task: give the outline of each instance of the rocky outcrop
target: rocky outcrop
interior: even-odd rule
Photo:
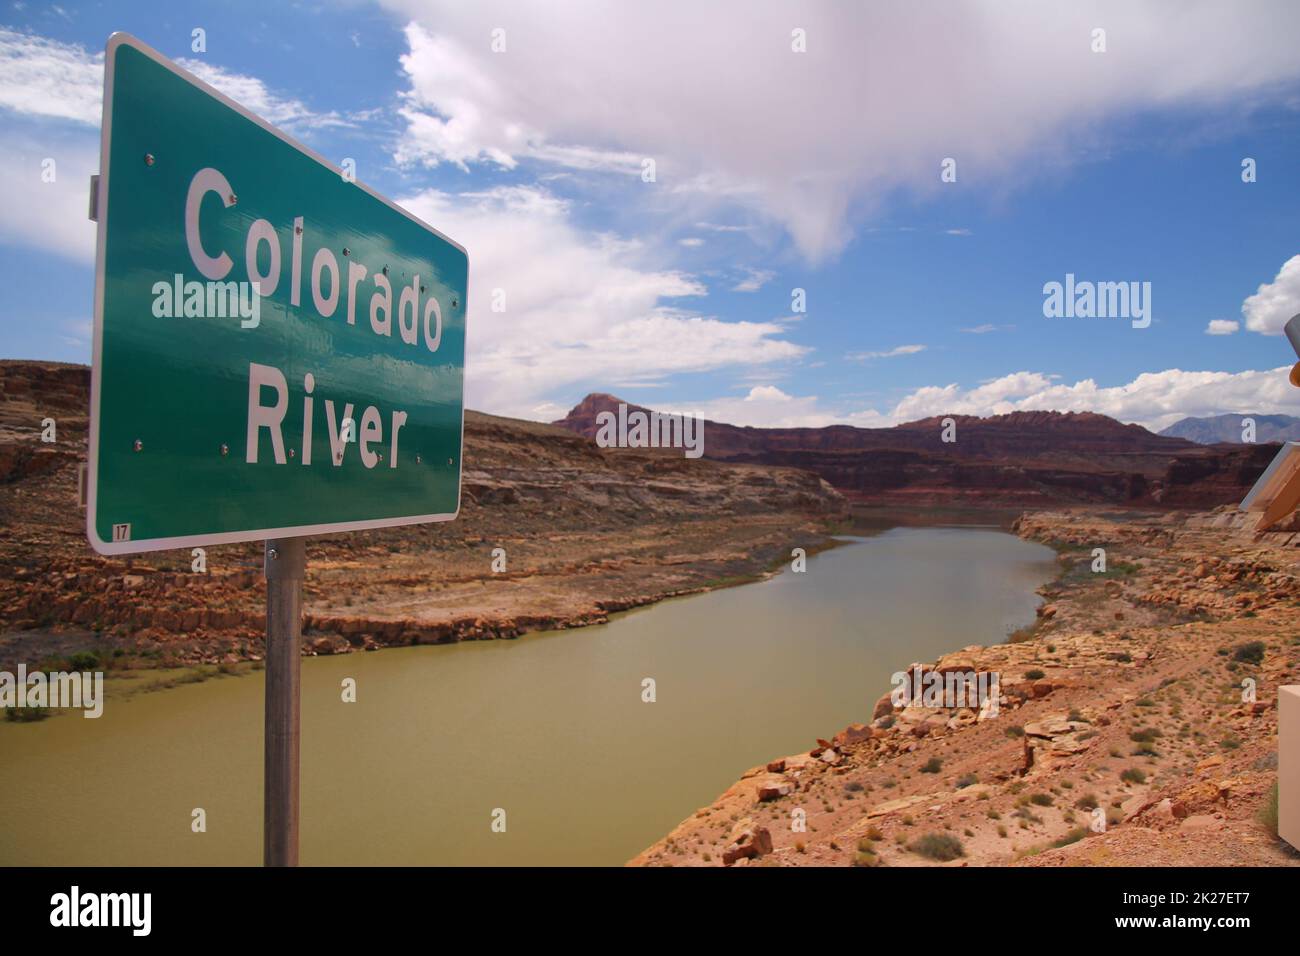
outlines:
[[[946,418],[934,417],[889,428],[868,429],[837,425],[820,428],[744,428],[713,421],[704,422],[704,455],[715,459],[770,464],[812,471],[858,502],[905,506],[947,504],[1044,507],[1063,502],[1202,508],[1239,500],[1271,459],[1266,449],[1205,448],[1185,439],[1155,435],[1145,429],[1091,413],[1017,412],[986,418],[950,416],[957,440],[943,441]],[[591,394],[555,424],[586,437],[595,437],[600,412],[616,412],[621,400],[608,394]],[[631,404],[629,410],[651,411]]]
[[[723,850],[722,859],[724,865],[731,866],[742,860],[756,859],[772,851],[772,841],[770,833],[767,828],[757,825],[750,817],[737,822],[730,835],[732,842]]]
[[[1142,472],[1157,470],[1173,454],[1195,450],[1197,446],[1186,440],[1155,435],[1137,425],[1125,425],[1098,413],[1018,412],[984,418],[963,415],[936,416],[888,428],[862,428],[840,424],[818,428],[755,428],[705,421],[705,456],[726,460],[758,460],[769,454],[799,452],[846,453],[883,450],[915,452],[958,460],[1069,462],[1098,469],[1112,468]],[[621,402],[631,410],[651,411],[608,394],[596,393],[589,395],[554,424],[593,439],[597,432],[596,416],[604,411],[616,412]],[[945,419],[952,418],[957,441],[943,441]]]
[[[83,366],[43,362],[0,361],[0,484],[49,474],[77,459],[85,441],[89,409],[89,370]],[[51,443],[42,442],[43,423],[52,419],[56,441]]]
[[[1258,444],[1254,445],[1215,445],[1198,454],[1179,455],[1171,461],[1160,481],[1154,484],[1152,497],[1162,505],[1193,509],[1208,509],[1229,503],[1240,502],[1277,454],[1281,444]]]

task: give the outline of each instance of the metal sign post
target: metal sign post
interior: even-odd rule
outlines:
[[[265,544],[265,575],[267,583],[264,799],[264,866],[294,866],[298,865],[299,839],[300,668],[301,664],[302,592],[305,566],[305,537],[270,539]]]
[[[460,508],[468,257],[463,247],[301,144],[134,38],[118,32],[106,45],[99,176],[92,181],[91,216],[97,223],[93,364],[86,485],[87,541],[106,556],[265,540],[266,640],[264,863],[269,866],[296,866],[299,853],[300,660],[306,536],[453,520]]]

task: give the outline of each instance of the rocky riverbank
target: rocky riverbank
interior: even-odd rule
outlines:
[[[1278,685],[1300,682],[1300,523],[1257,537],[1230,507],[1213,513],[1144,515],[1083,509],[1025,514],[1015,530],[1058,550],[1062,574],[1044,589],[1037,623],[1004,645],[967,647],[925,667],[1001,678],[997,714],[983,718],[971,707],[893,706],[886,687],[864,692],[863,719],[804,751],[746,771],[735,785],[631,861],[633,865],[915,866],[920,865],[1295,865],[1300,857],[1276,837],[1276,706]]]

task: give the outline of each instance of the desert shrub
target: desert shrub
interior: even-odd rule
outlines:
[[[69,670],[76,671],[92,671],[98,668],[101,664],[101,660],[97,652],[91,651],[83,651],[72,654],[68,660]]]
[[[964,847],[958,838],[949,834],[937,833],[928,833],[913,841],[909,848],[919,855],[941,862],[947,862],[964,856]]]
[[[1265,652],[1265,644],[1261,641],[1252,641],[1235,646],[1233,653],[1233,660],[1244,663],[1253,664],[1260,664],[1263,660]]]
[[[1279,822],[1279,784],[1275,780],[1265,804],[1260,809],[1258,819],[1268,830],[1270,834],[1277,835]]]
[[[1065,835],[1052,843],[1052,847],[1059,848],[1072,844],[1084,838],[1087,834],[1087,829],[1082,827],[1078,827],[1071,830]]]

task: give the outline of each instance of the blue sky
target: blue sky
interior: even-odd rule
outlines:
[[[1300,66],[1288,44],[1300,25],[1293,3],[957,3],[935,10],[914,5],[769,2],[664,5],[413,2],[30,3],[0,2],[0,153],[10,173],[0,188],[0,273],[10,306],[0,324],[0,357],[88,361],[95,230],[85,217],[87,176],[96,169],[103,42],[114,29],[132,33],[337,162],[354,158],[359,177],[469,247],[471,280],[467,389],[470,407],[540,419],[557,418],[589,390],[744,424],[890,424],[938,413],[990,414],[1020,408],[1093,410],[1160,428],[1186,414],[1300,411],[1300,394],[1279,370],[1296,360],[1279,329],[1300,305]],[[1070,273],[1080,280],[1150,282],[1153,323],[1140,330],[1123,318],[1045,318],[1043,286]],[[941,161],[956,159],[957,181],[940,182]],[[805,289],[807,312],[792,313],[792,289]],[[41,182],[44,158],[57,160],[57,181]],[[1241,181],[1245,157],[1256,160],[1256,182]],[[505,312],[491,310],[492,290],[504,291]],[[192,50],[194,29],[204,29],[206,50]],[[655,160],[655,181],[643,181],[644,160]]]

